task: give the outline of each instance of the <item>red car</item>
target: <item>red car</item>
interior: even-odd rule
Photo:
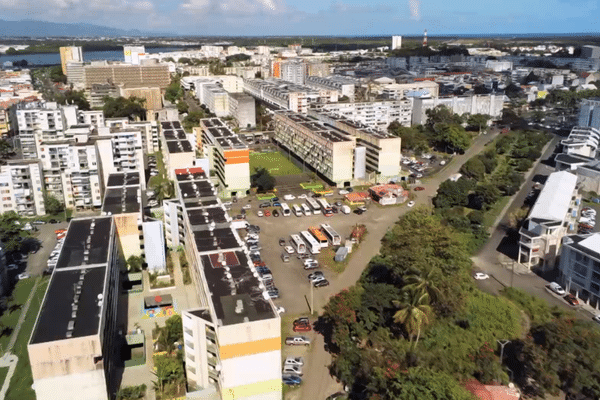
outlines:
[[[296,332],[304,332],[311,331],[312,329],[311,325],[309,324],[295,324],[293,327],[293,331]]]
[[[423,187],[416,187],[415,186],[414,191],[422,191],[426,189]]]
[[[579,305],[579,301],[578,300],[575,296],[571,294],[567,294],[564,298],[571,306],[575,306]]]
[[[264,210],[264,216],[267,217],[271,216],[271,215],[270,211],[266,210],[265,212]]]

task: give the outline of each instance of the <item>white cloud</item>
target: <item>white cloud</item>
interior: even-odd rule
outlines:
[[[285,12],[287,8],[283,0],[185,0],[180,6],[180,10],[185,11],[192,11],[199,12],[200,16],[204,16],[208,17],[215,14],[220,14],[227,13],[227,17],[243,16],[261,14],[272,14]]]
[[[421,13],[420,9],[421,5],[420,0],[409,0],[409,6],[411,17],[411,19],[418,21],[422,20],[421,19]]]

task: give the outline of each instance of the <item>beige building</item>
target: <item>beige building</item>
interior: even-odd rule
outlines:
[[[60,50],[61,65],[62,71],[64,75],[67,75],[67,63],[70,61],[83,62],[82,47],[76,46],[70,47],[60,47],[59,52]]]
[[[27,348],[34,384],[35,395],[38,400],[53,400],[112,399],[116,388],[111,386],[115,380],[115,349],[117,304],[120,291],[120,271],[115,238],[115,228],[112,217],[92,217],[71,221],[53,274],[51,278]]]
[[[136,87],[158,87],[163,90],[169,85],[171,80],[168,65],[164,64],[134,65],[122,64],[108,64],[104,65],[88,65],[84,67],[84,83],[86,88],[90,88],[95,84],[111,84],[118,85],[122,84],[129,88]]]
[[[256,115],[255,100],[252,96],[242,93],[229,93],[229,114],[237,121],[239,128],[247,128],[256,126]]]
[[[219,118],[210,118],[200,120],[200,124],[202,131],[202,141],[204,156],[209,159],[210,169],[215,172],[219,180],[218,188],[219,194],[225,197],[245,197],[248,193],[250,189],[250,181],[249,150],[246,144],[226,125]]]
[[[244,91],[256,98],[283,109],[306,114],[310,106],[314,104],[321,103],[338,102],[339,91],[320,87],[318,88],[299,85],[276,79],[263,80],[259,79],[248,79],[244,81]]]
[[[162,96],[161,92],[161,88],[157,87],[126,87],[122,84],[119,88],[120,96],[128,98],[133,97],[141,98],[145,100],[144,107],[148,110],[158,110],[163,108]]]

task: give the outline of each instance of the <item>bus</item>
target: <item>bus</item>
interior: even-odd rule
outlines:
[[[319,203],[322,209],[323,214],[327,217],[329,217],[333,215],[333,212],[331,206],[327,201],[327,200],[323,198],[316,199]]]
[[[285,218],[286,217],[291,215],[291,211],[288,205],[287,204],[282,202],[281,205],[282,214]]]
[[[310,207],[313,213],[316,214],[320,214],[321,212],[320,204],[315,200],[312,198],[308,198],[306,201],[306,202]]]
[[[307,244],[308,248],[309,249],[311,254],[316,254],[320,253],[320,249],[321,247],[320,245],[314,237],[307,231],[302,231],[301,234],[302,237]]]
[[[302,210],[305,216],[309,216],[313,214],[312,213],[311,210],[307,204],[301,204]]]
[[[331,243],[332,246],[336,246],[341,245],[341,236],[328,224],[321,224],[321,229],[322,231]]]
[[[309,227],[309,229],[308,230],[320,245],[320,247],[328,247],[328,242],[327,238],[323,233],[318,227]]]
[[[300,236],[296,234],[292,234],[291,236],[290,234],[291,242],[297,253],[302,254],[306,253],[306,245],[300,237]]]
[[[301,217],[303,214],[302,208],[297,205],[293,205],[293,210],[294,214],[298,217]]]

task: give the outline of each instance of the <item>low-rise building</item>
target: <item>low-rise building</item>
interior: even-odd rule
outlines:
[[[383,184],[379,185],[373,186],[369,188],[369,193],[372,199],[382,205],[400,204],[405,202],[408,198],[408,191],[403,188],[402,186],[394,184]]]
[[[597,151],[600,138],[600,130],[592,127],[583,127],[575,126],[571,131],[567,139],[561,141],[561,145],[563,146],[563,153],[571,155],[577,155],[585,157],[595,158]]]
[[[577,217],[580,198],[577,193],[577,176],[566,171],[551,173],[546,182],[520,231],[518,262],[523,264],[530,268],[538,265],[545,269],[554,267],[556,257],[559,253],[562,238],[569,232],[575,229],[574,224]]]
[[[354,100],[355,92],[355,87],[358,83],[358,81],[351,78],[339,75],[334,75],[325,77],[317,76],[308,76],[305,83],[307,86],[319,89],[334,90],[339,92],[341,96],[346,96],[352,101]]]
[[[284,110],[289,110],[302,113],[307,113],[310,105],[315,103],[338,102],[339,91],[322,88],[312,88],[307,86],[295,84],[281,80],[275,79],[264,80],[258,79],[244,79],[244,91],[256,98]]]
[[[560,278],[568,292],[574,293],[577,297],[596,308],[600,308],[600,232],[587,235],[573,235],[565,236],[562,240],[562,247],[559,265]]]
[[[407,92],[423,92],[425,96],[434,97],[439,97],[439,84],[435,82],[427,80],[422,81],[417,81],[408,83],[396,84],[391,84],[382,86],[381,93],[384,98],[396,100],[397,99],[402,99],[407,96]]]
[[[412,125],[421,125],[427,123],[427,118],[426,111],[442,105],[448,108],[454,113],[459,115],[468,114],[482,114],[489,115],[493,120],[497,120],[501,118],[505,100],[505,95],[500,95],[491,94],[487,95],[457,96],[432,98],[425,98],[415,97],[410,99],[413,101],[412,114]]]
[[[115,235],[115,225],[111,217],[93,217],[71,220],[54,272],[51,278],[27,348],[37,400],[53,400],[57,398],[68,400],[93,399],[111,399],[115,391],[116,349],[117,304],[120,292],[119,288],[120,270]]]

